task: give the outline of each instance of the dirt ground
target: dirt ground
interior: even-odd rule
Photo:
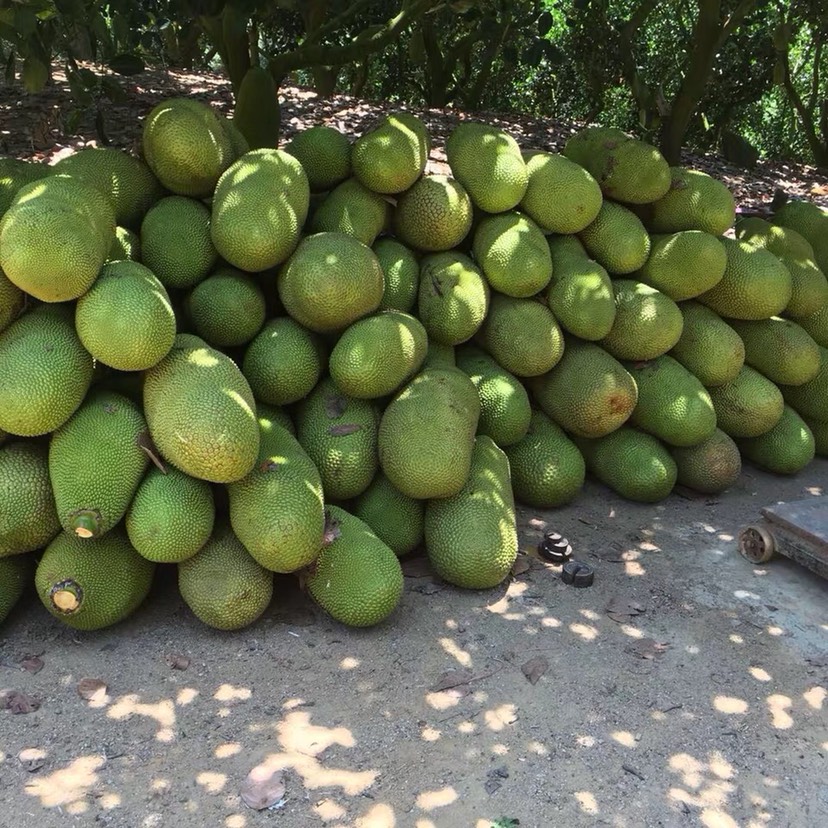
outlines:
[[[656,507],[627,503],[593,483],[571,507],[544,513],[521,512],[521,548],[530,552],[548,525],[569,537],[577,557],[595,566],[595,585],[585,590],[563,584],[558,569],[531,557],[530,567],[494,591],[465,592],[446,586],[427,573],[422,561],[410,563],[401,608],[380,628],[355,632],[330,621],[299,594],[291,578],[281,581],[272,607],[256,625],[239,633],[221,634],[199,625],[177,596],[171,572],[162,573],[148,602],[131,620],[104,632],[78,635],[49,618],[32,596],[0,631],[0,688],[15,688],[41,704],[27,715],[0,711],[0,828],[96,825],[112,828],[233,828],[331,826],[362,828],[491,828],[567,828],[571,826],[773,828],[828,825],[828,584],[784,558],[756,568],[737,555],[733,536],[768,503],[822,495],[828,484],[828,462],[818,460],[796,479],[782,479],[747,468],[735,489],[715,500],[675,495]],[[239,797],[244,779],[253,768],[284,769],[285,795],[269,810],[253,811]],[[76,687],[83,677],[105,681],[107,691],[86,702]]]

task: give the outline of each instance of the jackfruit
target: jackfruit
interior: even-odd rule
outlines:
[[[724,432],[717,428],[708,438],[691,447],[674,447],[670,450],[677,467],[677,482],[694,490],[706,494],[717,494],[731,487],[739,478],[741,471],[741,456],[735,441]]]
[[[144,388],[144,408],[152,439],[163,457],[190,476],[218,483],[233,482],[247,475],[255,463],[259,448],[259,432],[255,415],[255,402],[249,385],[234,362],[221,352],[210,348],[197,337],[179,334],[170,354],[146,373]]]
[[[310,330],[321,333],[342,331],[356,320],[373,312],[379,307],[384,292],[384,275],[378,260],[370,248],[347,234],[334,232],[324,232],[305,237],[278,275],[277,287],[280,299],[291,317]]]
[[[389,310],[357,321],[347,328],[331,351],[329,366],[330,374],[336,385],[345,394],[357,398],[370,399],[382,397],[392,393],[404,382],[419,370],[426,355],[428,342],[425,328],[416,318],[399,311]]]
[[[268,570],[283,573],[294,572],[310,564],[322,549],[324,525],[323,487],[319,472],[295,437],[273,420],[260,416],[258,421],[261,434],[259,457],[252,471],[243,479],[227,486],[230,522],[237,537],[257,562]]]
[[[666,194],[651,205],[650,227],[654,233],[670,233],[688,230],[700,230],[721,237],[733,224],[735,213],[735,203],[733,195],[723,183],[703,172],[676,166],[670,168],[670,187]]]
[[[763,469],[779,474],[794,474],[800,471],[815,458],[815,442],[813,434],[802,418],[791,407],[786,405],[778,422],[770,430],[756,437],[736,441],[744,457]]]
[[[20,314],[24,309],[26,302],[26,294],[10,281],[0,269],[0,333],[6,329]]]
[[[117,225],[112,241],[106,261],[108,262],[124,260],[140,261],[141,257],[140,250],[140,236],[131,230]]]
[[[553,274],[552,259],[546,239],[540,228],[528,217],[516,212],[512,212],[484,218],[478,225],[474,235],[473,248],[474,258],[483,271],[490,286],[495,290],[509,296],[523,298],[535,295],[547,286]]]
[[[178,564],[178,585],[181,596],[192,612],[202,623],[219,630],[238,630],[253,624],[265,611],[269,605],[273,594],[273,573],[258,564],[246,550],[227,524],[221,523],[216,526],[213,535],[196,555]]]
[[[420,266],[417,259],[411,250],[395,239],[388,237],[379,238],[371,247],[383,269],[385,288],[379,310],[393,309],[409,313],[416,303],[419,283]]]
[[[30,162],[13,158],[0,158],[0,219],[11,204],[18,190],[30,182],[46,177],[52,172],[52,167],[45,163]]]
[[[148,445],[147,425],[141,410],[127,398],[113,392],[93,391],[74,415],[52,435],[49,448],[49,472],[59,519],[65,531],[83,538],[99,537],[114,527],[124,517],[145,472],[149,459],[145,449]]]
[[[398,604],[403,592],[403,573],[398,559],[394,552],[373,533],[366,523],[353,515],[335,506],[329,506],[327,512],[326,543],[317,559],[305,573],[305,583],[309,593],[319,606],[336,620],[353,627],[366,627],[378,624],[389,616]]]
[[[147,267],[141,264],[124,260],[107,264],[90,290],[78,300],[75,311],[75,326],[83,346],[101,363],[122,371],[139,371],[147,369],[158,363],[171,350],[176,333],[175,315],[166,289]]]
[[[814,438],[815,446],[815,454],[821,457],[828,457],[828,420],[820,420],[806,417],[802,417],[803,420],[811,431]]]
[[[297,437],[302,447],[318,468],[326,499],[347,500],[360,494],[368,487],[378,468],[377,430],[379,419],[378,411],[371,401],[353,398],[343,393],[330,378],[324,378],[308,397],[299,404],[296,414]]]
[[[723,278],[727,261],[725,250],[720,241],[711,235],[700,231],[683,231],[672,234],[652,237],[651,251],[648,260],[635,275],[638,280],[650,285],[676,301],[690,299],[714,287]]]
[[[385,410],[379,425],[378,444],[380,466],[392,485],[407,496],[418,499],[427,499],[452,496],[460,491],[468,477],[475,434],[480,416],[480,405],[478,393],[474,385],[466,375],[454,368],[429,368],[418,375],[394,397]]]
[[[421,136],[424,126],[416,131],[408,121],[392,113],[382,117],[377,125],[357,139],[353,147],[351,162],[354,176],[368,189],[381,194],[397,194],[409,189],[422,174],[427,160],[427,155],[423,151]]]
[[[812,378],[805,382],[797,385],[786,385],[780,384],[779,388],[788,404],[794,408],[801,416],[828,420],[828,348],[818,346],[820,358],[818,371]]]
[[[511,471],[511,481],[515,498],[526,505],[543,509],[559,507],[573,500],[581,490],[585,479],[585,464],[579,450],[559,426],[541,411],[536,410],[532,412],[528,431],[521,440],[505,448]]]
[[[595,438],[611,433],[628,420],[637,403],[637,387],[633,378],[619,362],[597,345],[567,337],[563,358],[552,371],[531,382],[531,390],[544,412],[572,435]]]
[[[399,197],[393,216],[393,224],[395,235],[406,244],[416,249],[428,252],[448,251],[461,243],[467,236],[472,226],[472,205],[468,193],[458,181],[448,176],[440,175],[426,175],[418,180],[411,188]]]
[[[351,174],[351,145],[347,137],[334,127],[317,125],[296,134],[284,149],[299,160],[307,174],[311,192],[316,193],[329,191],[348,178]]]
[[[820,310],[806,317],[798,318],[797,322],[820,346],[828,348],[828,302]]]
[[[537,376],[551,370],[559,361],[564,351],[563,335],[553,314],[545,305],[533,299],[517,299],[493,293],[488,316],[481,327],[479,341],[487,352],[504,368],[519,377]]]
[[[812,202],[800,200],[789,200],[776,211],[773,220],[775,224],[793,229],[807,240],[812,245],[816,264],[823,273],[828,273],[828,209],[819,206]]]
[[[333,189],[316,209],[310,223],[312,233],[330,232],[345,233],[370,247],[385,227],[390,214],[390,205],[382,196],[366,188],[355,178],[349,178]]]
[[[126,514],[125,527],[131,544],[144,558],[159,563],[178,563],[195,555],[207,541],[213,532],[215,517],[215,509],[212,489],[206,481],[195,479],[170,466],[165,471],[152,467],[140,484]]]
[[[745,362],[760,372],[776,384],[800,385],[813,379],[820,370],[820,350],[816,342],[795,322],[777,317],[763,320],[751,321],[731,320],[730,324],[743,341],[745,348]]]
[[[265,68],[253,65],[247,70],[242,80],[235,98],[235,108],[233,116],[233,123],[239,130],[246,140],[250,150],[266,147],[274,148],[278,145],[280,122],[280,109],[277,86],[271,74]]]
[[[708,389],[712,401],[716,412],[718,427],[733,438],[756,437],[766,433],[778,423],[783,413],[784,401],[781,391],[776,385],[748,365],[744,365],[734,380],[728,383]]]
[[[353,514],[368,525],[381,541],[399,556],[407,555],[421,545],[424,539],[424,523],[425,505],[424,501],[415,499],[403,494],[395,488],[381,471],[376,476],[369,487],[353,502]]]
[[[47,447],[37,442],[27,441],[14,441],[0,446],[0,562],[4,557],[33,551],[42,548],[61,530],[49,476]]]
[[[518,548],[514,502],[510,480],[509,461],[503,451],[486,435],[480,435],[475,439],[469,476],[461,491],[453,496],[429,501],[426,506],[424,527],[426,548],[430,562],[439,576],[453,585],[471,589],[486,589],[494,587],[507,577],[516,559]]]
[[[96,630],[116,624],[132,614],[140,605],[149,593],[155,568],[155,564],[140,556],[132,546],[122,527],[117,527],[101,538],[87,540],[65,533],[58,534],[46,548],[38,564],[35,575],[35,586],[41,602],[52,615],[70,627],[85,631]]]
[[[13,557],[0,558],[0,625],[4,622],[22,595],[26,587],[31,581],[31,574],[34,562],[32,556],[24,555],[18,555]]]
[[[578,235],[590,257],[603,266],[609,273],[621,275],[633,273],[641,268],[646,262],[650,252],[650,239],[641,221],[633,212],[619,204],[604,200],[596,219]]]
[[[0,429],[12,434],[23,436],[36,436],[49,433],[61,426],[80,407],[93,377],[93,358],[83,347],[74,328],[71,308],[61,305],[40,306],[18,319],[0,334],[0,406]]]

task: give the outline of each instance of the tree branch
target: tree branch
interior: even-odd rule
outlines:
[[[286,75],[292,71],[317,65],[334,65],[347,63],[362,58],[368,54],[382,49],[397,38],[410,25],[437,4],[440,0],[414,0],[414,2],[406,3],[399,13],[365,40],[342,45],[303,44],[290,52],[270,58],[268,68],[278,85]]]
[[[743,21],[746,16],[752,11],[758,0],[740,0],[739,3],[722,25],[719,43],[722,44]]]
[[[373,0],[357,0],[345,10],[314,30],[309,32],[299,48],[316,43],[342,26],[365,8],[370,5]]]

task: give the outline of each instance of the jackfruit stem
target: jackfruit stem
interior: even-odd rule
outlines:
[[[69,580],[57,584],[51,589],[50,597],[51,601],[55,608],[66,614],[74,613],[79,609],[82,601],[83,592],[79,585],[73,581]]]
[[[82,512],[73,517],[72,525],[76,535],[85,539],[92,538],[98,534],[100,527],[100,516],[92,512]]]

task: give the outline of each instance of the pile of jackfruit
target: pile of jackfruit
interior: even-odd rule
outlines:
[[[122,621],[145,600],[157,565],[176,565],[181,597],[203,623],[236,630],[260,618],[273,598],[275,573],[296,573],[310,598],[340,623],[369,627],[389,617],[404,593],[400,558],[423,549],[440,578],[465,589],[491,589],[509,576],[518,550],[515,501],[544,510],[573,501],[589,473],[627,499],[650,503],[666,498],[677,483],[704,493],[721,492],[739,479],[742,457],[770,472],[793,475],[828,447],[828,209],[790,200],[767,221],[753,216],[735,223],[735,201],[726,186],[703,172],[668,165],[657,149],[614,128],[589,127],[571,136],[561,154],[520,147],[510,135],[484,123],[460,121],[445,144],[451,176],[425,172],[433,144],[425,124],[409,112],[386,114],[355,141],[328,125],[312,126],[283,146],[193,100],[168,99],[144,119],[141,158],[110,148],[86,148],[50,166],[0,158],[0,621],[32,580],[45,609],[72,627],[89,631]]]

